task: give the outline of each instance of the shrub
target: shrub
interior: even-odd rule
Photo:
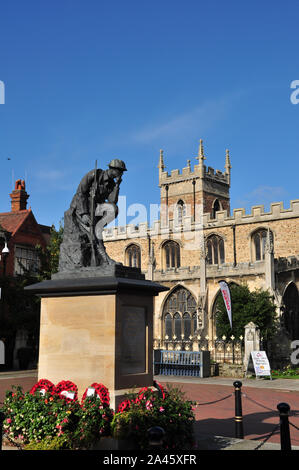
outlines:
[[[81,405],[77,399],[77,395],[72,399],[62,394],[63,386],[61,381],[56,387],[48,381],[44,380],[34,386],[30,392],[23,393],[22,387],[13,387],[12,391],[7,391],[3,409],[5,416],[3,428],[8,440],[27,446],[30,442],[30,448],[36,446],[42,448],[88,448],[102,436],[110,433],[110,425],[113,415],[106,397],[104,403],[97,395],[83,398]],[[73,383],[67,381],[63,383],[68,390],[76,390]]]
[[[81,406],[81,410],[79,422],[78,422],[76,431],[73,436],[79,447],[90,447],[102,437],[110,435],[110,426],[113,416],[113,412],[110,407],[102,403],[97,396],[89,396],[91,397],[86,397]]]
[[[32,451],[33,450],[70,450],[72,449],[72,445],[67,436],[56,436],[52,438],[48,437],[38,442],[34,441],[24,446],[24,450]]]
[[[69,435],[73,432],[80,418],[80,404],[76,401],[71,402],[47,392],[43,396],[39,391],[33,394],[28,392],[24,393],[21,387],[13,387],[13,390],[6,393],[3,410],[6,416],[3,425],[4,431],[7,435],[9,439],[26,444],[33,441],[38,442],[47,438],[53,438],[64,434]]]
[[[192,408],[193,404],[191,401],[185,400],[184,395],[179,389],[169,387],[162,397],[147,389],[143,389],[137,394],[128,394],[126,398],[119,406],[117,412],[114,416],[111,424],[112,436],[123,439],[128,437],[134,441],[137,447],[143,450],[149,449],[148,433],[148,429],[155,426],[162,427],[166,432],[163,445],[164,449],[174,450],[178,449],[182,450],[191,448],[194,443],[193,426],[195,418]]]
[[[26,450],[51,450],[88,449],[103,436],[111,436],[122,439],[129,438],[139,448],[145,450],[149,448],[148,435],[148,429],[155,426],[161,426],[165,431],[164,448],[169,450],[188,449],[193,445],[193,430],[194,416],[191,401],[185,400],[184,395],[179,389],[169,387],[165,392],[159,384],[159,394],[145,387],[136,394],[128,394],[115,413],[110,407],[110,399],[108,390],[104,385],[95,383],[92,386],[94,394],[85,392],[80,403],[77,398],[77,388],[72,382],[66,381],[60,382],[57,387],[49,381],[42,379],[28,392],[24,393],[21,387],[13,387],[12,391],[7,391],[2,411],[6,414],[3,426],[4,431],[8,439],[13,442],[22,444]],[[70,395],[62,393],[69,390],[73,391]]]

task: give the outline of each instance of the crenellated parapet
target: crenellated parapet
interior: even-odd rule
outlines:
[[[204,156],[202,139],[200,142],[197,158],[199,164],[195,164],[192,171],[191,161],[187,159],[187,166],[181,170],[177,169],[173,169],[169,174],[165,169],[163,150],[160,150],[160,156],[158,168],[159,168],[159,186],[167,185],[177,183],[188,180],[205,179],[219,183],[230,185],[230,172],[231,168],[228,149],[226,152],[225,171],[218,170],[204,164],[205,156]]]
[[[209,213],[203,214],[203,223],[204,227],[210,227],[235,224],[247,224],[259,222],[264,222],[299,217],[299,199],[290,201],[290,208],[284,209],[283,202],[271,203],[269,211],[265,211],[263,205],[251,206],[251,212],[247,214],[245,208],[233,209],[233,216],[228,216],[227,211],[218,211],[215,215],[214,220]]]
[[[292,271],[298,269],[299,269],[299,253],[297,256],[281,257],[275,259],[275,271],[279,273],[279,272]]]
[[[265,211],[263,205],[257,205],[252,207],[250,213],[246,213],[246,209],[242,208],[233,210],[233,215],[229,216],[226,211],[217,211],[213,220],[210,213],[205,213],[200,215],[201,211],[199,206],[196,222],[194,222],[190,216],[183,217],[181,224],[176,224],[173,220],[167,225],[162,225],[160,220],[155,221],[151,227],[146,221],[138,225],[130,224],[123,226],[104,229],[104,240],[110,241],[131,238],[143,238],[148,236],[166,236],[170,234],[203,230],[207,229],[237,225],[244,225],[254,223],[265,223],[277,220],[284,220],[299,217],[299,199],[290,201],[290,207],[285,209],[282,202],[272,203],[269,211]]]

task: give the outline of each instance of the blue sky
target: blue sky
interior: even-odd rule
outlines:
[[[291,102],[291,82],[299,79],[298,25],[299,1],[269,2],[252,1],[150,0],[71,0],[12,0],[0,3],[0,79],[5,85],[5,104],[0,104],[1,212],[10,210],[10,193],[13,180],[26,178],[29,201],[38,222],[58,226],[83,175],[93,167],[96,159],[99,167],[105,168],[112,158],[124,159],[128,169],[121,186],[121,195],[127,197],[127,206],[134,203],[152,204],[159,202],[158,169],[159,149],[163,149],[167,170],[185,167],[188,158],[194,165],[200,137],[204,142],[207,165],[224,171],[226,147],[230,150],[232,169],[231,208],[246,207],[247,211],[254,205],[282,201],[287,209],[290,200],[299,198],[298,182],[299,168],[299,105]]]

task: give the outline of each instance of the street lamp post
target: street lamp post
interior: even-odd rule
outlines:
[[[6,274],[6,264],[7,258],[9,254],[9,249],[7,245],[7,243],[5,240],[5,245],[3,249],[2,250],[3,266],[3,278]]]

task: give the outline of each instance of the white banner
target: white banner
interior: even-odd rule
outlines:
[[[227,312],[231,328],[232,328],[232,310],[231,299],[230,290],[228,284],[224,281],[219,281],[220,287]]]

